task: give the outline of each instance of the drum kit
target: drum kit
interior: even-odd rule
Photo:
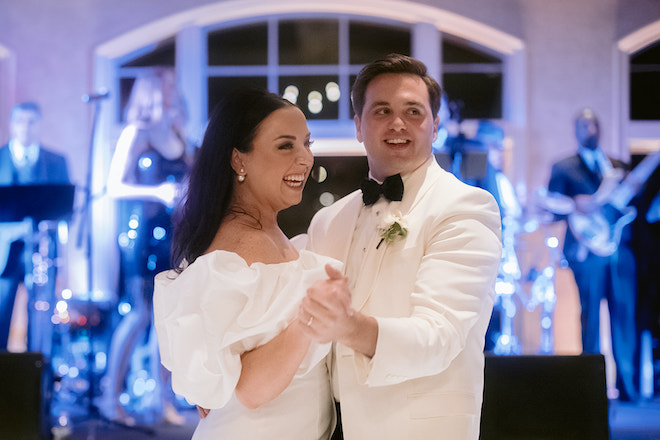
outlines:
[[[522,214],[524,210],[511,210],[503,209],[502,230],[502,258],[495,287],[496,297],[495,306],[500,312],[500,332],[497,334],[493,353],[497,355],[511,355],[522,354],[522,346],[514,330],[514,320],[518,312],[518,303],[530,313],[540,307],[540,331],[539,354],[552,354],[554,350],[553,325],[553,318],[556,301],[555,281],[556,269],[560,264],[562,257],[558,238],[552,235],[545,226],[555,222],[575,211],[575,203],[571,198],[557,193],[552,193],[541,187],[535,191],[532,205],[535,209],[530,214]],[[543,231],[545,248],[548,256],[544,266],[539,269],[534,267],[523,273],[516,250],[523,235],[533,233],[540,229]],[[510,215],[511,211],[518,215]]]

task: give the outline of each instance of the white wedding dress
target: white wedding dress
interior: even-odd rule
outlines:
[[[234,390],[241,371],[240,354],[268,342],[282,330],[296,316],[299,304],[309,286],[315,281],[326,277],[324,266],[327,262],[338,268],[342,263],[302,249],[297,260],[277,264],[247,263],[234,252],[216,251],[200,257],[179,275],[173,270],[156,275],[154,297],[154,316],[162,362],[172,373],[172,387],[176,393],[185,397],[190,403],[211,409],[209,415],[200,421],[193,436],[194,440],[219,439],[251,439],[321,440],[330,438],[334,423],[334,407],[325,358],[330,349],[330,344],[312,344],[292,382],[277,398],[255,410],[246,409],[236,398]]]

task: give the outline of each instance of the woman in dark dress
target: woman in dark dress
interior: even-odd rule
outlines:
[[[171,215],[179,195],[183,193],[191,159],[183,133],[186,120],[185,106],[177,87],[175,72],[170,68],[155,68],[138,77],[133,86],[126,113],[126,125],[119,138],[112,160],[107,183],[108,194],[119,201],[118,243],[121,257],[120,274],[120,291],[132,308],[123,317],[113,334],[108,355],[108,367],[105,374],[101,410],[108,418],[130,424],[135,422],[120,402],[120,395],[130,386],[128,377],[132,354],[149,333],[148,351],[149,377],[154,388],[147,408],[142,409],[173,423],[183,423],[183,419],[176,410],[168,372],[161,367],[155,335],[152,331],[152,300],[154,274],[169,268],[172,227]]]

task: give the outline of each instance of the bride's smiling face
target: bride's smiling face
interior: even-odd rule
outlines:
[[[314,162],[314,158],[310,149],[311,144],[310,136],[305,117],[301,110],[294,106],[288,106],[275,111],[262,121],[257,128],[250,152],[244,153],[234,150],[234,169],[238,175],[245,175],[245,181],[238,183],[237,190],[244,201],[248,198],[262,209],[271,209],[277,212],[301,202],[303,189]]]

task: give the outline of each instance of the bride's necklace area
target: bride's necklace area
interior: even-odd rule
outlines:
[[[238,224],[257,230],[263,230],[263,226],[259,219],[255,216],[249,213],[245,210],[240,208],[231,208],[230,213]]]

